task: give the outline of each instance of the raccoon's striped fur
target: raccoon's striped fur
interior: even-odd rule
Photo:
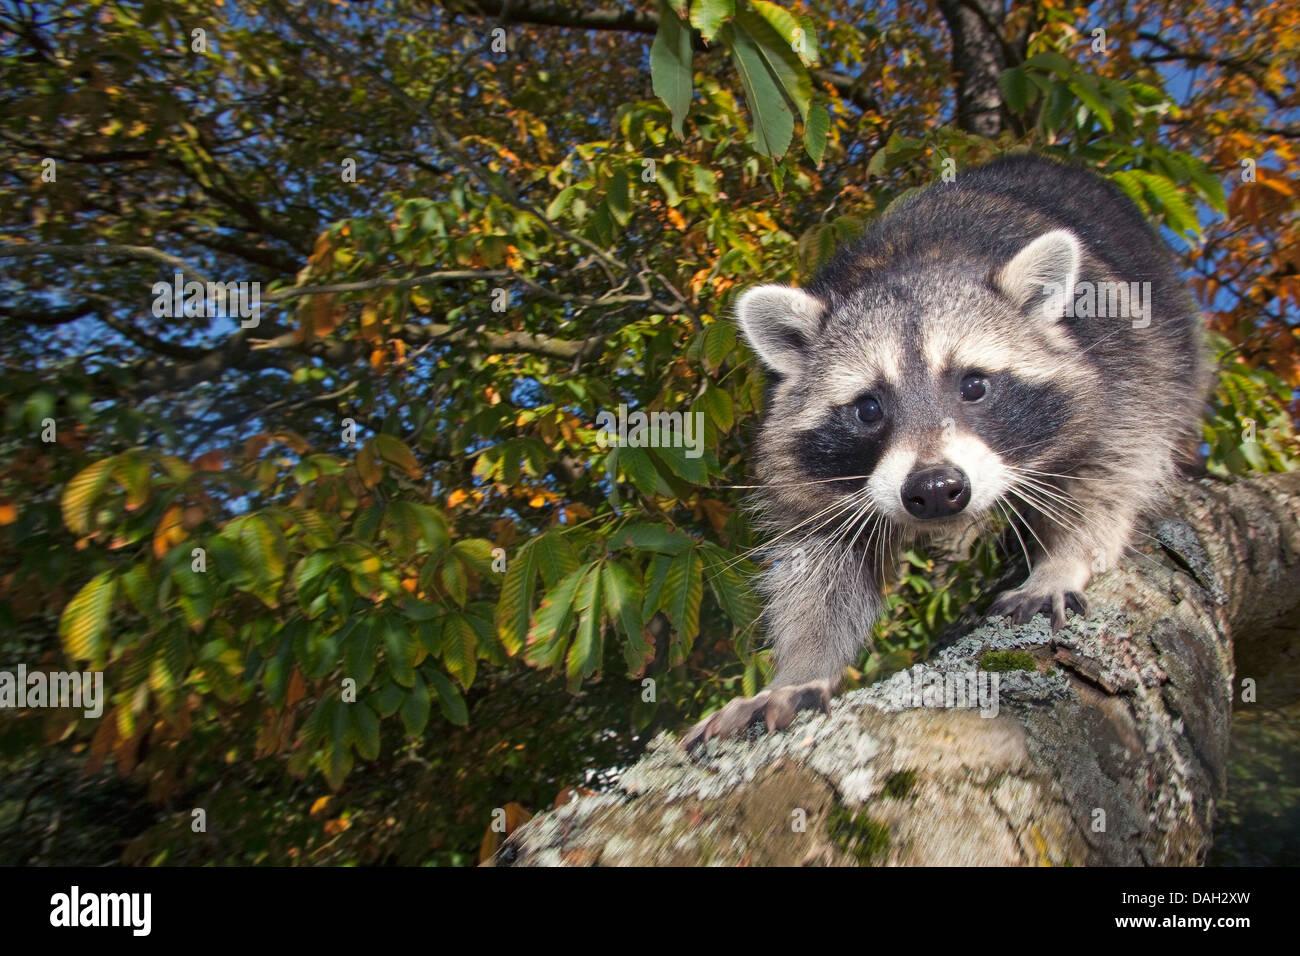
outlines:
[[[771,565],[761,582],[776,662],[774,681],[758,697],[734,701],[687,734],[687,746],[766,720],[769,730],[785,725],[798,707],[826,704],[865,641],[881,607],[881,579],[903,543],[928,530],[957,528],[993,515],[1018,523],[1032,562],[1026,582],[998,599],[991,612],[1024,621],[1041,611],[1062,627],[1067,609],[1086,615],[1085,587],[1093,574],[1117,561],[1141,512],[1159,505],[1175,475],[1177,455],[1193,446],[1208,382],[1197,311],[1177,275],[1168,250],[1125,194],[1088,171],[1029,156],[1016,156],[960,174],[900,202],[802,289],[771,285],[749,289],[737,302],[738,323],[769,374],[769,399],[757,450],[761,511],[771,530]]]

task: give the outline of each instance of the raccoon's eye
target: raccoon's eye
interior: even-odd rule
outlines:
[[[883,409],[878,399],[874,396],[868,395],[857,400],[855,404],[855,413],[859,421],[865,424],[873,424],[883,419]]]
[[[967,375],[961,380],[960,393],[963,400],[969,402],[976,402],[984,398],[987,392],[987,380],[984,376],[977,373],[972,373]]]

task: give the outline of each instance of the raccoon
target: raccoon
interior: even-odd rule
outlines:
[[[736,302],[737,321],[767,374],[768,408],[756,442],[759,516],[771,532],[770,565],[759,580],[776,667],[772,683],[755,697],[736,700],[695,726],[682,741],[687,748],[762,721],[770,732],[785,727],[801,707],[827,708],[845,667],[855,659],[882,607],[882,581],[903,544],[939,530],[947,533],[1004,519],[1017,529],[1031,567],[1024,584],[999,596],[989,611],[1023,624],[1039,612],[1050,616],[1053,631],[1090,608],[1084,591],[1095,569],[1112,566],[1126,547],[1139,514],[1160,504],[1177,473],[1180,455],[1193,447],[1209,383],[1198,312],[1177,274],[1169,251],[1124,192],[1086,170],[1023,154],[998,160],[900,200],[858,239],[841,250],[804,289],[768,284],[749,289]]]

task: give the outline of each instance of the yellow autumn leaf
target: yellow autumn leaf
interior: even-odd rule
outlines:
[[[111,571],[105,571],[90,580],[67,605],[60,619],[59,632],[65,651],[70,657],[77,660],[98,661],[102,659],[104,636],[110,616],[116,583]]]

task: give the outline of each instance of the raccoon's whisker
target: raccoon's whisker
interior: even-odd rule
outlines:
[[[1091,523],[1091,519],[1088,513],[1066,492],[1051,485],[1045,486],[1041,483],[1033,484],[1029,483],[1029,479],[1024,478],[1026,483],[1025,487],[1032,487],[1061,504],[1070,507],[1071,510],[1080,520]],[[1159,539],[1137,528],[1131,528],[1131,532],[1156,544],[1161,544]],[[1098,480],[1109,480],[1107,479],[1094,479]],[[1056,494],[1052,494],[1053,490]]]
[[[1048,481],[1027,475],[1021,474],[1013,485],[1017,487],[1029,488],[1081,518],[1088,519],[1088,512],[1075,497],[1066,490]]]
[[[796,550],[806,542],[812,538],[833,522],[839,519],[857,504],[855,500],[859,495],[865,496],[866,488],[845,499],[836,502],[831,506],[776,537],[765,545],[751,550],[749,553],[769,549],[770,545],[796,531],[815,519],[827,515],[820,522],[797,540],[786,550]]]
[[[861,475],[859,476],[849,476],[819,479],[797,482],[775,483],[768,483],[753,485],[718,485],[708,486],[709,490],[744,489],[755,489],[785,487],[803,487],[809,485],[846,481],[854,481],[868,479],[871,475]]]
[[[885,569],[884,565],[888,542],[889,526],[886,522],[881,522],[877,536],[877,552],[875,556],[880,566],[876,580],[883,593],[885,578]]]
[[[1160,539],[1135,527],[1130,529],[1131,534],[1144,538],[1156,545],[1162,545]],[[1085,513],[1079,511],[1078,518],[1088,527],[1096,530],[1097,526],[1094,519]],[[1148,561],[1152,560],[1149,556],[1142,553],[1131,545],[1125,545],[1125,550]]]
[[[1091,522],[1091,517],[1083,507],[1069,494],[1054,486],[1023,477],[1019,482],[1013,483],[1012,490],[1017,492],[1032,493],[1035,504],[1043,503],[1055,506],[1056,511],[1063,512],[1068,516],[1084,522]]]
[[[1022,492],[1027,501],[1030,493],[1034,497],[1033,504],[1043,503],[1053,506],[1055,512],[1071,518],[1082,520],[1087,520],[1088,516],[1083,510],[1070,500],[1060,498],[1044,489],[1025,484],[1018,484],[1013,486],[1013,491]]]
[[[878,524],[869,520],[873,516],[869,499],[864,506],[859,508],[855,516],[855,524],[857,529],[845,549],[837,568],[837,574],[842,570],[846,563],[851,561],[852,554],[857,542],[863,531]]]
[[[880,529],[886,523],[877,516],[878,520],[870,522],[870,527],[866,541],[864,543],[862,554],[859,560],[858,579],[860,580],[865,569],[865,564],[868,556],[872,553],[872,542],[876,537]]]
[[[895,550],[902,539],[903,533],[902,529],[887,521],[884,525],[877,545],[880,549],[880,579],[883,583],[889,576],[890,564],[890,555],[895,554]],[[897,560],[892,563],[896,566]]]
[[[1005,468],[1019,474],[1027,474],[1045,478],[1056,478],[1065,480],[1096,481],[1112,481],[1112,478],[1096,476],[1067,475],[1042,471],[1017,465],[1004,464]]]
[[[1009,497],[1003,497],[1003,502],[1011,511],[1018,518],[1045,553],[1048,551],[1046,546],[1032,526],[1020,513],[1011,501]],[[1009,490],[1008,494],[1018,494],[1014,488]]]
[[[810,519],[806,519],[772,540],[779,540],[787,534],[800,528],[817,518],[827,515],[822,521],[795,543],[801,544],[833,522],[857,506],[858,499],[868,499],[865,488],[842,499],[838,499],[835,503],[819,512]]]
[[[1015,483],[1013,487],[1032,489],[1040,496],[1047,499],[1083,519],[1088,517],[1087,513],[1072,496],[1057,487],[1026,476],[1021,476],[1019,481]]]
[[[852,504],[854,499],[860,494],[866,493],[864,488],[844,499],[837,499],[818,512],[805,519],[764,544],[745,550],[738,555],[736,561],[726,566],[728,569],[755,554],[770,549],[772,544],[784,537],[799,530],[811,522],[830,514],[829,518],[813,529],[813,533],[832,521]],[[796,546],[806,540],[811,535],[806,535],[801,541],[796,542]]]
[[[1069,520],[1072,516],[1063,514],[1054,507],[1052,503],[1044,499],[1031,490],[1023,486],[1014,486],[1009,490],[1009,494],[1017,496],[1034,511],[1063,528],[1082,537],[1089,537],[1084,530],[1076,524]],[[1088,524],[1086,516],[1080,516],[1081,520]]]
[[[999,455],[1004,456],[1010,455],[1011,453],[1037,447],[1048,444],[1053,440],[1049,438],[1030,442],[1004,449],[1000,448],[995,449]]]
[[[1096,541],[1100,535],[1088,534],[1089,531],[1105,531],[1104,527],[1085,514],[1080,517],[1084,524],[1086,530],[1062,520],[1051,512],[1045,503],[1034,500],[1022,490],[1016,493],[1045,518],[1054,522],[1072,533],[1086,540]],[[1130,545],[1124,544],[1123,553],[1147,562],[1154,567],[1160,567],[1159,562]],[[1160,545],[1159,539],[1136,528],[1130,528],[1130,533],[1146,538],[1155,544]]]
[[[834,557],[842,557],[842,550],[837,549],[846,534],[854,528],[859,514],[857,505],[841,514],[847,514],[827,537],[827,543],[828,549]]]
[[[1078,520],[1082,523],[1082,527],[1057,512],[1046,502],[1036,499],[1032,494],[1020,489],[1012,492],[1020,497],[1039,514],[1081,539],[1095,543],[1101,539],[1104,528],[1093,518],[1087,515],[1080,515]]]
[[[1000,496],[994,503],[1000,510],[1020,545],[1024,554],[1028,568],[1032,572],[1032,560],[1024,540],[1020,533],[1016,523],[1007,512],[1005,500]]]
[[[866,489],[864,488],[842,501],[837,501],[834,505],[813,517],[818,517],[827,511],[834,511],[793,545],[797,548],[834,521],[848,515],[828,538],[830,544],[834,546],[857,524],[859,535],[863,527],[862,518],[877,516]],[[755,620],[755,626],[774,604],[767,604]],[[823,552],[819,552],[814,559],[820,563],[826,560]],[[843,561],[843,550],[835,549],[839,558]],[[801,524],[807,524],[811,519],[806,519]]]
[[[1126,331],[1125,327],[1121,326],[1100,338],[1094,343],[1076,353],[1072,353],[1071,362],[1079,355],[1085,354],[1086,352],[1108,340],[1119,333]]]
[[[846,560],[851,557],[852,549],[865,526],[864,519],[874,512],[869,495],[854,511],[837,532],[833,543],[839,545],[847,535],[849,531],[853,531],[853,536],[846,547],[842,548],[835,569],[836,576],[841,571]]]
[[[891,562],[891,555],[894,555],[897,544],[895,537],[895,527],[887,524],[882,535],[884,542],[881,548],[880,561],[880,575],[882,583],[888,578],[891,564],[895,565],[895,571],[897,562],[896,558]]]

